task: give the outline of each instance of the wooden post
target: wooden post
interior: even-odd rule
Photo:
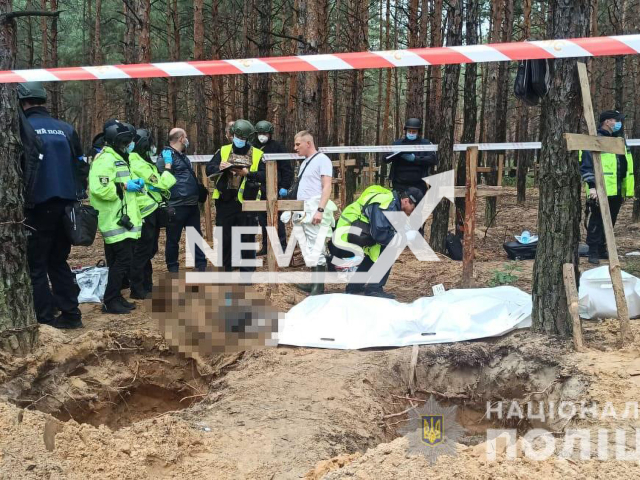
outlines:
[[[208,196],[204,206],[205,214],[205,226],[204,239],[210,242],[213,238],[212,215],[211,201],[210,188],[209,178],[206,174],[206,164],[200,164],[198,169],[202,180],[203,184],[209,192],[209,196]]]
[[[625,344],[632,341],[634,337],[630,327],[629,316],[623,285],[612,220],[607,197],[600,152],[592,152],[598,202],[602,218],[609,257],[609,267],[620,324],[620,344]],[[589,134],[596,137],[597,133],[586,66],[584,62],[578,62],[578,70],[583,101],[584,114]]]
[[[274,227],[276,232],[278,225],[278,211],[277,162],[275,161],[265,161],[266,169],[266,199],[267,227]],[[277,272],[277,264],[275,255],[271,241],[267,241],[267,264],[269,272]]]
[[[468,147],[466,153],[466,183],[465,206],[463,257],[462,287],[467,288],[471,287],[473,280],[473,271],[475,240],[475,218],[477,206],[477,200],[476,196],[477,190],[477,174],[476,170],[477,166],[478,151],[478,147]]]
[[[500,154],[498,158],[498,164],[497,181],[496,185],[498,186],[502,186],[503,175],[504,169],[504,162],[505,156],[504,154]]]
[[[573,331],[573,340],[575,351],[584,351],[583,338],[581,325],[581,321],[579,315],[579,303],[574,270],[574,265],[571,263],[565,263],[563,266],[563,275],[568,307],[572,319]]]
[[[340,164],[339,168],[340,172],[340,185],[339,189],[340,201],[340,206],[343,211],[346,206],[346,169],[345,154],[341,152],[339,159]]]

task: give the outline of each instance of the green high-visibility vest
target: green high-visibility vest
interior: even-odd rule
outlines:
[[[618,180],[617,155],[612,153],[601,153],[601,159],[607,196],[614,196],[618,195]],[[631,154],[628,150],[626,156],[627,166],[627,170],[625,178],[621,182],[621,196],[626,197],[634,197],[634,191],[633,159]],[[585,189],[588,196],[589,193],[589,186],[585,182]],[[582,162],[582,151],[580,151],[580,162]]]
[[[91,165],[89,177],[89,196],[91,205],[99,212],[98,226],[106,244],[116,243],[128,238],[137,239],[141,236],[142,220],[136,198],[141,194],[135,192],[124,190],[124,186],[132,177],[128,164],[117,152],[107,145],[94,159]],[[128,215],[134,228],[128,229],[118,224],[124,213]],[[117,184],[121,184],[122,199],[118,194]]]
[[[251,146],[250,151],[252,158],[252,162],[249,172],[258,172],[259,164],[263,156],[263,152],[259,149],[252,147]],[[232,143],[224,146],[220,148],[221,162],[226,162],[229,158],[232,152]],[[239,189],[237,198],[240,203],[243,203],[243,196],[247,179],[246,176],[242,181]],[[217,199],[220,198],[220,192],[217,187],[217,184],[220,180],[222,176],[219,177],[213,192],[213,199]],[[261,199],[261,193],[258,189],[257,199]]]
[[[169,170],[166,170],[160,175],[155,165],[146,161],[138,154],[134,152],[129,155],[130,168],[134,178],[142,178],[145,183],[146,194],[137,196],[137,202],[142,218],[146,217],[158,208],[158,204],[163,201],[163,197],[167,199],[171,196],[169,190],[176,183],[176,179]],[[152,186],[155,190],[150,189]]]
[[[379,185],[372,185],[366,189],[356,201],[349,205],[344,209],[336,226],[337,229],[350,225],[358,219],[369,224],[369,219],[364,215],[363,211],[366,206],[373,203],[378,204],[381,209],[387,208],[394,199],[393,192]],[[363,248],[364,253],[374,262],[378,259],[382,247],[379,243],[375,245]],[[342,241],[347,242],[348,233],[344,233],[340,236]]]

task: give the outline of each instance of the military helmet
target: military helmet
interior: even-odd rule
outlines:
[[[141,153],[147,153],[150,149],[153,144],[153,138],[150,131],[146,129],[137,129],[134,139],[135,145],[134,151]]]
[[[420,130],[422,126],[422,122],[421,119],[417,118],[409,118],[406,122],[404,126],[404,129],[415,129]]]
[[[273,124],[265,120],[264,120],[257,122],[255,128],[256,133],[273,133],[274,129],[274,128]]]
[[[236,120],[231,128],[231,132],[235,135],[239,137],[244,139],[248,139],[255,133],[255,129],[253,125],[247,120],[240,119]]]
[[[27,82],[19,84],[18,89],[18,99],[39,99],[45,101],[47,100],[47,93],[41,82],[35,81],[31,82]]]
[[[105,124],[103,129],[105,142],[110,145],[119,149],[132,141],[133,141],[136,131],[133,125],[114,119],[109,119]]]

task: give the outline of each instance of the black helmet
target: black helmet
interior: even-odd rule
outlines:
[[[105,143],[113,147],[117,150],[123,150],[126,145],[133,141],[136,131],[133,125],[119,121],[115,119],[111,119],[106,122],[103,130]]]
[[[415,118],[409,118],[406,122],[404,126],[405,130],[410,128],[420,130],[422,125],[421,119]]]
[[[153,138],[150,131],[146,129],[137,129],[136,134],[134,138],[135,146],[134,151],[140,154],[147,154],[151,147],[154,143]]]
[[[92,141],[92,149],[91,153],[86,156],[94,156],[101,151],[104,147],[105,146],[104,133],[101,132],[94,137]]]
[[[19,84],[18,89],[18,99],[36,99],[44,101],[48,100],[47,99],[47,93],[41,82],[33,81]]]
[[[274,128],[273,124],[265,120],[263,120],[256,123],[255,128],[256,133],[273,133],[274,129]]]

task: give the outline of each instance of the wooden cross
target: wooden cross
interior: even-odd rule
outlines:
[[[566,146],[568,151],[583,150],[590,150],[592,153],[597,196],[605,233],[606,242],[609,256],[609,268],[620,324],[620,343],[624,344],[633,341],[633,334],[630,327],[629,316],[622,280],[621,270],[614,233],[613,224],[609,207],[601,159],[601,152],[626,155],[626,146],[623,138],[598,137],[592,103],[586,66],[583,62],[578,62],[578,70],[582,94],[584,115],[590,135],[584,135],[565,133]],[[574,317],[574,337],[575,335],[576,322]],[[580,328],[579,319],[576,328]]]

